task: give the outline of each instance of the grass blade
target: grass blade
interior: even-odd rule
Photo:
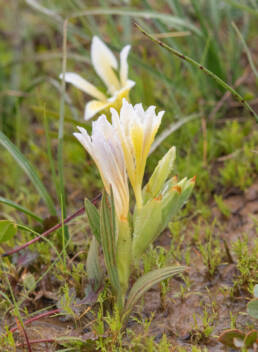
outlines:
[[[14,202],[3,197],[0,197],[0,203],[4,204],[16,209],[29,216],[42,223],[43,221],[43,219],[34,213],[22,206]]]
[[[54,203],[51,197],[40,179],[35,169],[20,151],[9,139],[1,130],[0,133],[0,143],[13,157],[19,165],[22,168],[29,178],[34,185],[40,195],[45,202],[49,210],[49,211],[52,215],[56,215],[56,211]]]
[[[232,25],[236,32],[238,36],[242,43],[244,49],[246,53],[247,57],[248,60],[251,68],[255,76],[258,77],[258,72],[253,61],[252,56],[248,47],[243,37],[238,28],[234,22],[232,22]]]
[[[229,4],[234,7],[247,12],[251,14],[252,15],[258,16],[258,10],[256,9],[254,9],[239,2],[240,1],[232,0],[222,0],[225,2]]]
[[[142,11],[137,9],[129,8],[118,8],[112,7],[114,8],[92,8],[87,10],[74,13],[67,18],[70,19],[82,16],[105,15],[110,15],[129,16],[135,19],[136,18],[153,19],[157,19],[163,22],[168,25],[172,26],[175,28],[185,28],[189,30],[198,35],[201,35],[201,33],[197,27],[188,21],[179,17],[168,14],[159,13],[152,11]]]
[[[146,36],[151,40],[157,44],[164,48],[170,52],[174,55],[196,67],[201,70],[210,77],[222,87],[224,88],[231,93],[234,98],[239,101],[242,105],[248,109],[252,116],[258,121],[258,116],[252,108],[241,95],[225,82],[215,74],[202,65],[201,66],[198,62],[191,58],[183,54],[177,50],[171,47],[166,44],[145,31],[142,27],[137,24],[136,23],[136,27]]]

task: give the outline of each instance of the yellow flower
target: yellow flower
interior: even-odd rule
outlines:
[[[80,133],[74,133],[74,135],[88,152],[95,162],[99,170],[106,191],[110,194],[110,185],[112,188],[116,212],[119,219],[123,221],[128,218],[129,204],[129,197],[128,182],[122,147],[118,136],[114,128],[107,120],[105,115],[101,115],[97,120],[92,123],[92,136],[90,137],[87,131],[81,127],[77,127]]]
[[[134,107],[124,99],[120,112],[120,116],[115,109],[111,109],[112,119],[112,124],[118,132],[123,150],[128,176],[134,191],[138,208],[142,206],[142,183],[147,157],[161,121],[164,111],[159,112],[156,116],[155,110],[155,106],[150,106],[145,112],[141,104],[134,105]]]
[[[91,50],[91,57],[92,63],[96,72],[105,84],[107,88],[109,96],[107,96],[92,84],[76,73],[68,72],[64,73],[65,81],[72,84],[91,96],[96,99],[90,101],[86,104],[84,118],[88,120],[101,111],[108,108],[113,107],[120,109],[123,98],[128,98],[130,89],[135,85],[134,81],[128,79],[128,68],[127,59],[130,49],[130,45],[125,46],[120,53],[120,63],[119,78],[114,70],[118,71],[118,63],[116,58],[112,52],[98,36],[94,36],[92,41]],[[61,73],[60,78],[64,77]]]

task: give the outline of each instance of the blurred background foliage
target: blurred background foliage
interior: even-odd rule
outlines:
[[[63,20],[69,16],[67,50],[67,70],[78,73],[103,90],[102,82],[98,79],[90,62],[90,43],[93,35],[99,35],[117,55],[123,46],[130,43],[132,47],[129,57],[129,78],[137,82],[131,93],[131,103],[142,102],[144,106],[155,105],[166,112],[160,131],[169,135],[157,147],[149,160],[147,174],[152,171],[157,161],[172,144],[177,146],[176,175],[192,177],[197,174],[197,190],[194,197],[205,202],[215,193],[233,187],[244,189],[250,185],[256,177],[258,165],[255,149],[258,139],[254,118],[222,88],[202,72],[153,43],[136,28],[135,22],[169,45],[199,62],[237,90],[250,104],[254,110],[257,106],[257,72],[255,66],[257,55],[257,2],[253,0],[195,0],[133,1],[33,0],[0,2],[0,129],[34,165],[51,196],[57,201],[56,167],[61,91],[61,83],[58,77],[62,69],[62,52]],[[75,206],[86,196],[92,197],[101,186],[96,170],[92,162],[72,135],[77,124],[85,125],[83,118],[84,106],[89,97],[71,86],[66,86],[65,102],[64,146],[63,150],[66,202]],[[33,208],[43,206],[40,211],[47,212],[27,178],[7,150],[1,147],[1,195]],[[175,126],[180,125],[181,120],[181,127],[171,134]]]

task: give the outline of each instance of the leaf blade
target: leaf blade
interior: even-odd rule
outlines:
[[[126,305],[124,310],[124,314],[123,318],[126,319],[130,312],[133,307],[142,295],[153,286],[161,281],[180,273],[186,270],[186,267],[182,266],[174,267],[170,266],[165,268],[157,269],[144,275],[137,280],[131,289],[129,293]]]
[[[56,215],[56,211],[54,203],[52,199],[47,190],[40,179],[34,167],[20,151],[2,131],[0,131],[0,144],[10,153],[17,163],[23,170],[29,178],[46,204],[49,210],[52,215]]]
[[[91,201],[86,198],[85,198],[84,204],[85,202],[85,209],[88,219],[91,230],[94,236],[95,236],[99,243],[101,243],[100,230],[100,217],[97,209]]]
[[[0,203],[7,205],[16,209],[33,218],[38,221],[42,223],[43,221],[43,219],[36,214],[31,211],[28,209],[22,206],[11,200],[7,199],[3,197],[0,197]]]
[[[115,241],[116,233],[115,214],[113,197],[109,198],[106,192],[104,191],[101,203],[100,212],[100,232],[102,248],[103,248],[104,258],[109,278],[113,289],[116,293],[119,298],[120,294],[120,287],[117,268],[116,265],[116,253],[115,246],[116,248]]]
[[[17,229],[17,225],[13,222],[9,220],[0,220],[0,243],[6,242],[7,241],[11,239],[16,233]]]

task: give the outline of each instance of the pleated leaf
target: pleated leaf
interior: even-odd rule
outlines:
[[[141,208],[138,210],[137,208],[134,217],[134,224],[133,243],[132,248],[133,246],[133,258],[135,259],[139,258],[146,249],[152,242],[156,237],[161,226],[162,218],[162,209],[160,200],[154,198]]]
[[[91,241],[91,242],[87,258],[86,267],[88,279],[91,285],[95,292],[97,291],[101,284],[103,277],[103,272],[102,272],[99,260],[99,244],[96,238],[97,237],[93,237]]]
[[[144,188],[143,193],[143,198],[144,202],[146,202],[150,199],[155,197],[159,194],[163,187],[165,182],[169,176],[173,168],[174,163],[176,154],[176,148],[172,147],[163,157],[159,162],[154,171],[148,182]]]
[[[88,219],[91,230],[94,236],[95,236],[99,243],[101,242],[100,233],[100,218],[99,213],[97,209],[93,203],[86,198],[85,199],[84,203],[85,205],[85,209]]]
[[[120,287],[117,268],[116,265],[116,233],[115,212],[114,205],[113,196],[109,197],[105,191],[103,191],[103,195],[101,203],[100,214],[100,232],[101,242],[103,250],[105,263],[108,275],[113,289],[118,297],[120,294]]]
[[[177,274],[181,273],[187,269],[183,266],[174,267],[170,266],[163,268],[154,270],[144,275],[137,280],[130,291],[128,297],[126,305],[124,311],[123,319],[126,319],[130,313],[130,312],[139,299],[143,296],[143,294],[156,284]]]

